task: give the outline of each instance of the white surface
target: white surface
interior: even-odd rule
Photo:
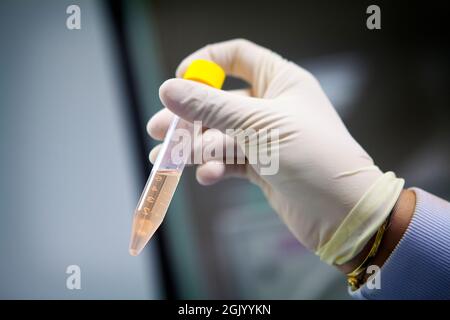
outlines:
[[[132,213],[136,204],[142,181],[138,176],[132,138],[127,127],[125,101],[115,58],[109,26],[99,1],[76,1],[81,8],[82,30],[66,30],[66,7],[72,3],[68,1],[0,1],[0,147],[0,298],[59,298],[63,299],[150,298],[160,297],[154,250],[150,244],[146,254],[132,258],[128,253]],[[81,267],[81,290],[66,290],[66,267],[73,264]]]

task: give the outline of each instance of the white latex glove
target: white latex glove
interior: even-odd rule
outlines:
[[[211,184],[227,176],[245,176],[262,189],[270,203],[300,242],[330,264],[343,264],[355,256],[375,233],[388,215],[398,198],[403,186],[403,180],[395,178],[393,173],[383,174],[374,164],[371,158],[349,133],[315,78],[307,71],[264,48],[245,40],[238,39],[206,46],[186,58],[177,69],[176,76],[180,78],[191,61],[195,59],[206,59],[218,63],[228,75],[239,77],[250,84],[251,89],[237,93],[218,90],[195,82],[179,79],[168,79],[160,88],[160,99],[166,108],[154,116],[148,123],[149,134],[156,139],[163,139],[173,113],[190,122],[201,120],[205,127],[218,129],[222,134],[208,130],[204,134],[219,140],[226,129],[280,129],[279,154],[279,172],[274,175],[261,176],[253,165],[226,165],[215,161],[198,166],[197,177],[202,184]],[[158,147],[151,152],[150,158],[154,159],[158,151]]]

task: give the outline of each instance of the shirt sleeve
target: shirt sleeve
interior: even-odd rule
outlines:
[[[358,290],[352,292],[349,288],[349,293],[353,298],[374,300],[383,299],[450,299],[450,203],[417,188],[412,189],[416,194],[416,205],[414,214],[410,223],[402,238],[383,266],[378,272],[379,280],[379,286],[373,285],[377,283],[375,279],[370,286],[366,284]]]

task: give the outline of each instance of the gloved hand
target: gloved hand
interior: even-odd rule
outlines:
[[[249,91],[229,92],[215,89],[199,83],[181,79],[169,79],[160,86],[160,99],[166,108],[159,112],[149,121],[147,129],[152,137],[162,140],[174,113],[190,122],[201,120],[205,127],[220,130],[206,130],[203,135],[222,143],[226,129],[278,129],[280,136],[275,152],[279,157],[279,171],[273,175],[260,175],[256,164],[230,165],[215,161],[207,162],[197,168],[197,179],[204,184],[211,184],[229,176],[244,176],[261,188],[270,203],[300,242],[330,264],[343,264],[358,254],[390,213],[403,187],[403,180],[390,173],[383,174],[370,157],[349,133],[315,78],[307,71],[268,50],[248,41],[239,39],[206,46],[186,58],[177,69],[176,76],[181,77],[191,61],[195,59],[211,60],[223,67],[227,74],[243,79],[251,85]],[[151,152],[150,158],[155,159],[159,146]],[[239,145],[245,151],[244,142]]]

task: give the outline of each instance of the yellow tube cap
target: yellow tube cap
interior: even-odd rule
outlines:
[[[217,64],[211,61],[207,60],[198,59],[193,61],[188,67],[183,77],[184,79],[191,80],[203,83],[212,87],[219,89],[221,88],[225,79],[225,73],[223,69]]]

